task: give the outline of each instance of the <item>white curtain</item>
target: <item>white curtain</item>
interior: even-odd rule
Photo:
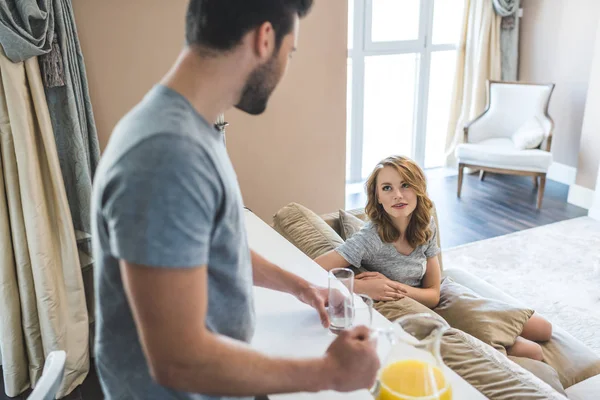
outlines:
[[[64,350],[67,354],[64,378],[58,396],[65,396],[84,380],[89,370],[88,315],[75,234],[60,169],[51,121],[37,58],[33,57],[18,63],[11,62],[0,48],[0,351],[5,393],[13,398],[35,384],[41,375],[45,359],[52,350]]]
[[[446,165],[450,167],[456,166],[454,152],[455,146],[463,141],[463,126],[484,111],[486,104],[487,80],[499,80],[501,76],[501,62],[500,35],[501,17],[495,13],[492,1],[488,0],[465,0],[462,32],[457,57],[457,62],[451,109],[446,144]]]

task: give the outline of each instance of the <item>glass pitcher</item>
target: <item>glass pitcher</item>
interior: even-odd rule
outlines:
[[[452,400],[452,391],[449,379],[443,372],[443,363],[440,352],[441,338],[443,334],[449,327],[446,322],[427,314],[414,314],[399,318],[394,322],[394,326],[386,330],[375,330],[375,336],[388,338],[390,348],[378,374],[376,383],[371,392],[376,400]]]

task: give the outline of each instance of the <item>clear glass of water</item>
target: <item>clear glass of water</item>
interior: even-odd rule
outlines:
[[[329,294],[329,301],[328,310],[330,321],[330,332],[337,334],[346,329],[352,327],[354,318],[354,292],[353,288],[354,282],[354,274],[352,270],[348,268],[339,268],[329,271]]]
[[[352,327],[364,326],[370,328],[371,328],[373,319],[373,307],[374,301],[367,295],[359,294],[355,294],[354,307],[354,317]]]

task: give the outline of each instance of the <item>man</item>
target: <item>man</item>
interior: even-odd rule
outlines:
[[[94,252],[97,263],[96,284],[97,306],[96,363],[106,399],[219,399],[289,392],[327,390],[349,391],[371,386],[379,365],[373,344],[365,327],[342,333],[321,358],[298,360],[270,357],[256,352],[246,344],[252,337],[254,322],[252,284],[290,293],[319,311],[324,327],[329,324],[324,305],[324,289],[311,287],[306,281],[273,265],[248,248],[239,186],[221,136],[210,123],[232,106],[251,114],[264,112],[268,98],[283,75],[296,45],[300,18],[309,12],[312,0],[191,0],[186,17],[186,46],[165,78],[117,125],[98,168],[93,195]]]

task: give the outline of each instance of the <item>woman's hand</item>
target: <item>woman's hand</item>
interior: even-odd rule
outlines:
[[[358,293],[367,295],[374,300],[381,301],[389,301],[398,300],[404,298],[407,293],[402,284],[393,281],[380,274],[382,277],[360,278],[359,277],[364,274],[359,274],[355,283],[355,291]]]

